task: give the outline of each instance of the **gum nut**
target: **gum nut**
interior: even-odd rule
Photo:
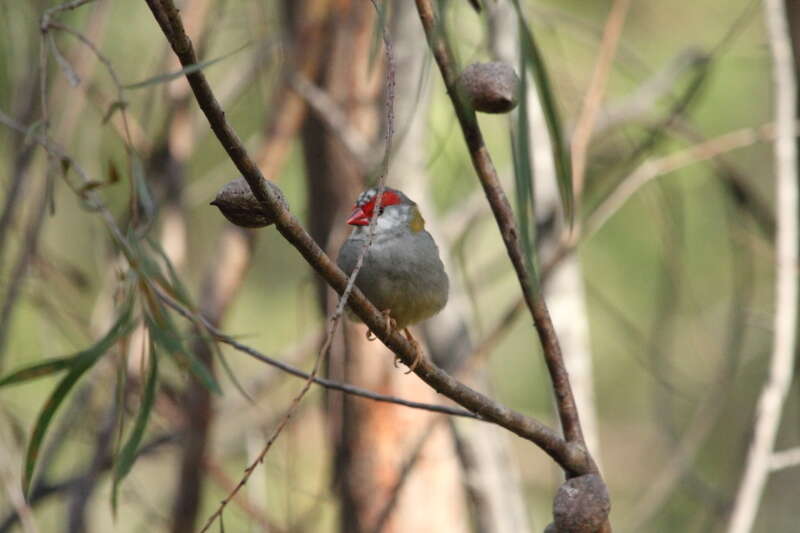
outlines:
[[[458,81],[460,90],[475,111],[490,113],[506,113],[515,108],[518,102],[520,80],[512,67],[502,62],[491,62],[487,63],[475,63],[468,66],[462,73]]]
[[[241,227],[252,228],[264,227],[274,223],[274,219],[265,209],[254,196],[246,180],[242,177],[238,177],[221,188],[211,204],[217,207],[230,222]],[[278,198],[282,205],[288,209],[288,205],[282,192],[276,184],[269,180],[265,180],[266,185]]]
[[[593,533],[600,529],[610,513],[610,502],[607,489],[601,478],[593,473],[572,478],[561,485],[554,499],[553,515],[555,527],[558,533]]]

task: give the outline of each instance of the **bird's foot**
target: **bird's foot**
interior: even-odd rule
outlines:
[[[404,332],[407,340],[411,343],[414,349],[415,353],[415,357],[405,374],[410,374],[415,370],[423,356],[422,348],[418,341],[413,337],[408,328],[404,328]],[[395,364],[397,360],[396,358]]]
[[[386,309],[381,312],[387,323],[387,336],[397,329],[397,324],[395,319],[391,317],[391,309]],[[368,329],[366,335],[367,340],[371,342],[377,338],[373,332]]]

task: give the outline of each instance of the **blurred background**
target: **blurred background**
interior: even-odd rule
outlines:
[[[213,513],[273,435],[304,382],[209,337],[207,329],[167,306],[176,302],[263,354],[310,372],[337,298],[273,227],[247,231],[230,224],[209,201],[238,173],[210,130],[146,2],[70,2],[0,0],[0,377],[46,362],[0,386],[0,531],[197,531]],[[467,1],[436,3],[459,66],[499,59],[527,72],[526,116],[480,114],[479,120],[502,183],[519,215],[536,217],[528,225],[547,300],[565,352],[588,441],[610,490],[615,531],[723,531],[728,523],[753,429],[756,402],[768,371],[774,309],[772,68],[760,3],[748,1],[520,1],[523,26],[510,0],[485,0],[480,14]],[[557,426],[549,378],[510,263],[469,158],[452,106],[429,50],[413,3],[357,0],[184,0],[180,12],[203,69],[229,120],[264,174],[282,189],[293,212],[332,257],[350,230],[345,221],[358,194],[379,177],[386,132],[386,62],[382,30],[392,44],[395,75],[394,136],[387,185],[401,189],[418,203],[451,275],[451,299],[443,312],[417,330],[429,357],[462,380],[515,410]],[[223,517],[227,531],[449,531],[540,532],[552,519],[552,498],[564,475],[543,451],[496,426],[312,388]],[[339,329],[322,371],[328,378],[421,403],[449,403],[412,374],[406,376],[380,342],[366,342],[364,326],[347,322]],[[553,101],[566,144],[583,137],[583,179],[575,180],[576,220],[565,224],[547,124],[540,102]],[[800,469],[787,467],[770,474],[753,531],[796,532]],[[785,404],[775,449],[791,449],[800,443],[800,389],[795,378]],[[550,78],[546,89],[531,76],[532,58],[520,51],[520,31],[533,34]],[[521,154],[533,177],[528,183],[511,153]],[[26,469],[33,473],[27,503],[21,490]]]

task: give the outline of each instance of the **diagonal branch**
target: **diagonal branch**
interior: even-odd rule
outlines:
[[[559,416],[567,442],[577,443],[583,448],[584,442],[577,410],[555,330],[539,287],[535,285],[525,265],[524,256],[518,238],[518,232],[512,210],[498,179],[497,173],[486,146],[474,112],[469,105],[460,98],[457,83],[458,75],[451,51],[442,31],[441,25],[436,19],[431,0],[416,0],[417,9],[431,49],[438,65],[458,119],[475,169],[495,217],[510,259],[517,275],[526,304],[531,314],[542,345],[545,359],[554,389]],[[593,463],[590,469],[597,470]]]
[[[325,388],[338,391],[376,401],[391,403],[413,408],[468,418],[481,419],[470,411],[452,407],[411,401],[388,395],[373,392],[353,385],[311,375],[293,366],[278,359],[265,355],[251,347],[237,341],[217,328],[203,316],[194,314],[166,294],[159,287],[154,287],[154,291],[165,304],[190,321],[199,321],[208,332],[219,342],[229,345],[234,349],[293,376],[309,380]]]
[[[611,8],[604,31],[602,41],[589,86],[584,97],[582,109],[572,139],[572,156],[573,184],[576,198],[579,198],[583,190],[586,168],[587,153],[591,136],[600,110],[618,43],[630,4],[630,0],[615,0]]]
[[[202,72],[196,71],[186,75],[199,106],[206,116],[213,131],[234,164],[246,180],[262,206],[275,220],[276,228],[301,254],[305,259],[339,295],[344,292],[348,278],[323,251],[297,220],[265,185],[263,176],[248,155],[240,139],[228,123]],[[594,463],[581,445],[576,446],[562,439],[552,428],[512,410],[468,387],[424,358],[417,366],[414,373],[436,390],[484,419],[495,423],[536,444],[570,473],[584,473],[594,470]],[[401,335],[392,331],[382,313],[356,288],[351,294],[349,306],[403,363],[410,366],[416,357],[415,348]],[[191,42],[183,29],[177,10],[171,0],[146,0],[157,21],[183,66],[194,65],[197,61]],[[562,367],[561,384],[567,381]],[[552,335],[548,342],[555,341]]]

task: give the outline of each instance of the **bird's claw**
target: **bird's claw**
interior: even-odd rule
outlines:
[[[415,370],[419,363],[422,357],[422,350],[421,346],[417,340],[412,336],[409,330],[405,327],[404,332],[407,339],[412,345],[414,349],[415,353],[415,357],[405,374],[410,374]],[[395,364],[397,360],[396,358]]]
[[[397,329],[397,323],[395,319],[391,315],[391,309],[386,309],[381,312],[387,324],[387,331],[386,329],[387,336]]]
[[[386,309],[381,312],[387,324],[386,332],[387,336],[397,329],[397,323],[395,319],[391,317],[391,309]],[[366,333],[366,337],[369,342],[373,341],[377,338],[373,332],[368,329]]]
[[[418,341],[413,336],[407,328],[404,328],[404,333],[406,338],[412,345],[415,352],[415,356],[413,360],[405,374],[410,374],[415,370],[422,358],[422,348]],[[391,335],[391,333],[397,330],[397,323],[395,319],[391,317],[391,309],[386,309],[381,312],[386,321],[387,335]],[[373,341],[377,338],[371,330],[367,330],[366,337],[368,341]],[[395,357],[393,364],[395,368],[398,368],[398,364],[400,361],[400,357]]]

